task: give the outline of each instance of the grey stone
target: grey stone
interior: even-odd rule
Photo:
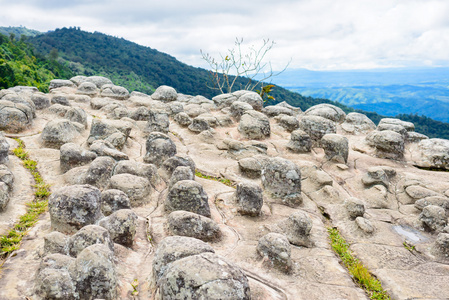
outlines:
[[[189,117],[194,118],[202,114],[207,113],[208,113],[208,110],[202,107],[201,105],[197,104],[189,104],[184,106],[184,111]]]
[[[367,187],[371,187],[378,184],[384,185],[387,189],[388,188],[390,184],[390,180],[396,175],[396,171],[393,169],[389,167],[381,166],[374,166],[376,167],[372,167],[368,168],[367,172],[361,179],[363,184]]]
[[[236,190],[235,196],[237,201],[239,205],[239,212],[245,215],[255,216],[259,216],[261,212],[261,209],[263,205],[263,197],[262,188],[257,184],[250,182],[242,182],[237,185]]]
[[[155,186],[159,180],[159,176],[158,174],[157,167],[153,164],[149,164],[128,160],[123,160],[118,162],[114,169],[114,175],[126,173],[138,176],[143,177],[149,180],[152,185]]]
[[[417,200],[414,205],[417,209],[421,210],[425,207],[429,205],[433,205],[442,207],[443,208],[448,212],[449,212],[449,198],[440,196],[431,196],[421,199]]]
[[[336,106],[329,104],[320,104],[313,106],[306,110],[304,114],[311,116],[319,116],[330,120],[335,122],[342,123],[345,119],[346,115],[343,110]]]
[[[165,203],[165,211],[170,212],[177,210],[183,210],[193,212],[207,217],[211,216],[210,210],[208,202],[208,196],[204,191],[202,185],[195,181],[189,180],[183,180],[177,182],[170,190],[167,196]]]
[[[243,102],[245,102],[249,104],[253,107],[254,110],[261,111],[263,108],[263,100],[259,94],[255,92],[247,91],[245,91],[245,92],[242,96],[238,97],[238,101]]]
[[[95,140],[90,146],[90,150],[94,153],[99,156],[108,156],[118,161],[127,160],[129,159],[128,155],[116,149],[113,145],[113,144],[107,141],[101,140]]]
[[[263,165],[260,159],[256,159],[255,157],[250,157],[246,158],[243,158],[238,161],[239,168],[243,175],[247,176],[246,177],[255,179],[260,177],[262,172]]]
[[[2,132],[0,132],[0,164],[4,164],[8,162],[9,160],[8,154],[9,152],[10,146]]]
[[[283,233],[287,238],[291,244],[299,246],[311,247],[311,243],[309,235],[312,228],[312,220],[308,216],[308,215],[301,211],[297,211],[289,216],[288,218],[276,224],[281,231],[277,233]]]
[[[148,179],[138,176],[124,173],[122,174],[113,175],[110,180],[110,189],[117,189],[123,191],[129,198],[132,205],[139,205],[146,202],[146,198],[151,192],[151,185]]]
[[[388,130],[383,131],[374,131],[367,135],[366,140],[370,146],[374,147],[376,151],[375,153],[378,157],[382,158],[397,159],[402,159],[404,154],[404,137],[400,134],[396,132]]]
[[[87,80],[87,77],[86,76],[78,75],[76,76],[75,76],[71,78],[70,77],[70,81],[72,81],[76,86],[80,86],[79,85]]]
[[[196,168],[195,162],[188,156],[174,156],[165,160],[162,164],[161,168],[162,172],[166,178],[171,178],[172,175],[175,169],[180,166],[188,166],[191,170],[194,175]]]
[[[74,83],[72,81],[68,80],[56,79],[54,79],[50,81],[49,88],[50,92],[53,89],[57,88],[66,87],[74,88],[76,87]]]
[[[129,198],[123,191],[115,189],[109,189],[101,192],[101,209],[102,213],[106,216],[110,215],[116,211],[122,209],[131,209],[131,204]]]
[[[209,130],[210,128],[209,122],[204,118],[200,116],[198,116],[193,119],[191,124],[188,127],[189,130],[196,133],[199,133],[206,130]]]
[[[103,98],[95,97],[96,98],[92,98],[90,102],[90,105],[92,109],[100,109],[106,106],[111,103],[112,99],[107,98]]]
[[[349,133],[356,134],[365,134],[376,129],[376,126],[373,121],[363,114],[355,112],[352,112],[346,115],[345,121],[341,124],[342,129],[345,131]]]
[[[327,134],[322,137],[321,141],[321,145],[324,150],[326,159],[339,163],[346,164],[348,159],[349,152],[349,148],[348,139],[342,135],[334,134]]]
[[[130,118],[137,121],[148,121],[149,115],[150,115],[149,110],[147,107],[141,106],[134,110],[130,113]]]
[[[312,142],[315,146],[319,146],[319,143],[324,135],[327,134],[336,133],[336,126],[334,122],[330,120],[320,116],[312,115],[304,115],[300,120],[299,128],[308,134],[312,140]]]
[[[31,125],[33,117],[32,110],[27,106],[23,104],[10,102],[5,100],[0,100],[0,130],[4,130],[6,132],[18,133],[27,128]]]
[[[439,233],[435,242],[435,246],[446,256],[448,256],[449,254],[449,233]]]
[[[52,104],[48,109],[49,112],[54,114],[62,118],[64,117],[68,110],[70,110],[71,107],[62,105],[60,104]]]
[[[0,211],[3,211],[7,206],[10,200],[10,196],[9,192],[10,192],[8,187],[6,183],[2,182],[0,182]]]
[[[148,133],[155,132],[160,132],[166,134],[169,132],[169,124],[170,124],[168,115],[166,112],[158,110],[151,109],[150,108],[148,117],[148,121],[144,130],[144,132]]]
[[[120,121],[111,121],[99,120],[93,119],[92,121],[90,133],[87,141],[90,146],[95,140],[103,140],[108,141],[115,147],[119,150],[122,149],[130,133],[133,125],[128,122]]]
[[[420,167],[432,168],[436,168],[445,170],[449,169],[449,140],[443,139],[431,138],[433,139],[425,139],[419,142],[415,160],[416,165]]]
[[[290,139],[286,147],[291,151],[297,153],[307,153],[311,151],[312,147],[312,141],[310,137],[307,133],[300,129],[299,129],[292,132],[291,135]]]
[[[365,207],[362,201],[356,198],[349,198],[351,199],[347,199],[344,204],[347,211],[352,219],[354,219],[358,217],[363,217],[363,216],[365,212]]]
[[[81,108],[75,107],[71,107],[66,113],[64,117],[65,118],[73,122],[76,122],[81,124],[87,127],[87,115],[85,111]]]
[[[81,251],[90,246],[96,244],[102,244],[108,247],[112,251],[114,250],[114,246],[109,233],[106,229],[100,226],[96,225],[86,225],[73,235],[69,237],[68,242],[68,249],[69,255],[76,258]]]
[[[268,138],[271,134],[271,129],[269,120],[267,116],[257,111],[251,110],[246,112],[241,118],[238,126],[238,130],[243,137],[250,139],[263,139]]]
[[[96,87],[100,89],[103,85],[109,84],[113,84],[111,80],[107,78],[100,76],[90,76],[86,78],[85,77],[85,81],[93,83],[97,86]]]
[[[358,216],[355,220],[355,222],[360,229],[364,232],[368,234],[370,234],[374,232],[375,230],[375,228],[371,222],[371,221],[365,218]]]
[[[52,120],[47,123],[42,131],[41,136],[42,143],[46,147],[54,148],[58,149],[64,144],[73,142],[76,138],[80,136],[80,133],[84,130],[84,126],[78,123],[72,122],[66,119],[55,119],[57,120]]]
[[[46,94],[38,92],[39,93],[34,93],[31,97],[31,99],[34,103],[37,110],[45,109],[46,108],[50,106],[50,100],[48,96]]]
[[[60,167],[63,172],[65,172],[72,168],[88,164],[94,160],[97,156],[97,154],[93,152],[82,149],[79,145],[72,143],[66,143],[60,147]]]
[[[107,229],[110,234],[111,239],[116,243],[124,246],[131,247],[133,244],[134,240],[137,230],[137,222],[138,216],[130,209],[119,209],[109,216],[100,220],[99,225]]]
[[[299,122],[297,118],[293,116],[285,115],[283,115],[279,117],[279,119],[278,124],[282,127],[289,132],[291,132],[299,128]]]
[[[129,98],[129,91],[125,88],[120,86],[116,86],[112,84],[106,84],[101,87],[101,96],[104,97],[108,97],[119,100],[125,100]]]
[[[383,123],[384,124],[379,123],[379,124],[377,127],[377,131],[383,131],[388,130],[396,132],[400,134],[401,134],[405,139],[407,135],[407,131],[402,125]]]
[[[231,104],[230,109],[231,115],[235,120],[240,121],[242,115],[247,111],[253,110],[253,108],[249,103],[245,102],[237,101],[235,101]]]
[[[287,272],[291,269],[292,264],[291,257],[291,246],[288,240],[285,235],[277,233],[269,233],[264,236],[258,241],[257,249],[258,253],[268,261],[270,265],[274,266],[278,268],[282,271]]]
[[[95,84],[91,82],[83,82],[79,84],[77,89],[76,94],[84,95],[93,96],[97,95],[99,90]]]
[[[98,188],[103,189],[108,187],[110,179],[112,175],[113,170],[116,164],[116,161],[110,157],[105,156],[101,156],[96,158],[90,165],[86,173],[85,179],[85,183],[95,186]]]
[[[278,116],[282,114],[290,116],[294,116],[295,114],[295,112],[291,109],[287,107],[273,105],[271,106],[267,106],[262,109],[262,112],[268,116],[269,117],[274,117]]]
[[[389,124],[390,125],[397,125],[401,126],[406,129],[407,132],[413,132],[415,129],[415,127],[413,123],[405,121],[399,120],[401,119],[389,118],[384,118],[382,119],[381,119],[378,126],[380,125],[381,126]]]
[[[71,106],[71,105],[66,95],[64,94],[56,94],[51,97],[51,104],[59,104],[65,106]]]
[[[262,171],[262,181],[263,187],[272,193],[274,197],[281,198],[283,203],[292,207],[297,207],[302,203],[301,188],[301,173],[299,167],[292,162],[286,159],[278,157],[275,157],[268,160]]]
[[[8,188],[9,193],[10,192],[12,191],[14,187],[14,183],[15,179],[14,175],[11,171],[6,165],[2,164],[0,164],[0,182],[2,182],[6,184]]]
[[[212,241],[221,238],[221,232],[219,227],[216,222],[211,219],[195,213],[186,211],[180,211],[174,211],[169,214],[167,219],[168,227],[168,231],[173,235],[185,236],[199,239],[205,241]]]
[[[169,189],[177,182],[183,180],[195,180],[195,175],[192,171],[190,167],[186,166],[179,166],[173,172],[168,185]]]
[[[168,86],[162,85],[160,86],[159,86],[151,96],[152,99],[166,102],[175,101],[176,101],[178,96],[176,90],[173,88]]]
[[[432,231],[442,231],[447,224],[447,218],[446,214],[445,209],[439,206],[431,205],[427,205],[429,206],[424,207],[420,215],[419,214],[419,219],[423,224],[425,229]]]
[[[416,200],[417,200],[428,197],[435,196],[441,196],[440,194],[434,191],[424,187],[417,185],[413,185],[405,187],[405,193],[412,198]]]
[[[50,214],[51,226],[53,229],[64,233],[73,233],[86,225],[95,224],[97,220],[101,218],[100,201],[100,191],[95,187],[88,185],[73,185],[60,188],[50,196],[48,205]]]
[[[58,269],[48,268],[41,271],[38,279],[36,283],[36,290],[39,295],[41,295],[42,299],[57,300],[55,299],[73,300],[78,299],[78,294],[76,291],[76,287],[74,283],[68,270],[62,269]]]
[[[57,253],[67,255],[68,253],[68,236],[62,233],[57,231],[54,231],[44,236],[44,253],[48,254]]]
[[[429,139],[429,137],[423,134],[415,132],[407,132],[406,141],[409,143],[418,143],[423,140],[428,139]]]
[[[177,151],[176,146],[172,140],[166,135],[162,133],[158,132],[152,132],[149,136],[146,142],[146,154],[144,157],[144,162],[153,164],[159,167],[164,161],[173,156],[176,155]]]
[[[222,108],[231,106],[233,102],[237,100],[237,97],[231,94],[227,93],[213,97],[212,100],[220,110]]]
[[[190,118],[188,114],[184,112],[180,112],[174,116],[174,121],[181,126],[185,127],[191,125],[193,121],[192,122],[192,118]]]

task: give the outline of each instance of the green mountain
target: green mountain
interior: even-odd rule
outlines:
[[[36,30],[30,29],[22,26],[18,27],[10,27],[12,26],[6,27],[1,27],[0,25],[0,33],[9,37],[12,33],[15,39],[20,39],[22,35],[29,37],[30,36],[35,36],[43,33]]]

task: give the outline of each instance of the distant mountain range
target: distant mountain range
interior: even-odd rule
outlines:
[[[449,68],[407,68],[402,69],[357,70],[347,71],[313,71],[301,69],[293,70],[288,70],[274,79],[277,84],[306,96],[330,99],[361,110],[372,111],[389,116],[395,116],[399,114],[413,114],[424,115],[440,121],[449,122]]]

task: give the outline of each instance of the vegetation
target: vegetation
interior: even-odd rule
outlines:
[[[219,182],[228,186],[231,187],[235,188],[235,182],[233,182],[230,180],[222,177],[218,177],[207,175],[204,174],[197,170],[195,172],[195,176],[205,179],[212,180]]]
[[[345,266],[353,277],[356,282],[365,290],[371,299],[384,300],[390,299],[387,293],[382,287],[380,281],[371,275],[368,270],[358,259],[353,256],[352,252],[349,248],[349,244],[345,240],[340,234],[337,228],[333,228],[329,227],[328,232],[330,237],[332,249],[338,254],[342,261]]]
[[[22,140],[18,139],[15,139],[20,145],[12,151],[17,157],[21,159],[25,168],[28,169],[33,176],[35,181],[35,189],[33,201],[26,203],[27,211],[24,215],[20,216],[19,220],[9,232],[5,235],[0,235],[0,256],[5,257],[19,248],[22,238],[26,235],[28,230],[38,221],[40,215],[46,211],[48,203],[48,197],[50,196],[49,185],[46,185],[37,168],[37,162],[29,158],[29,154],[25,150],[25,146]]]

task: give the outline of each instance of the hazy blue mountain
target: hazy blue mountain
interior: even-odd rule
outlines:
[[[18,27],[10,27],[12,26],[6,27],[1,27],[0,25],[0,33],[4,35],[9,36],[11,32],[12,33],[15,35],[16,39],[19,39],[20,38],[22,34],[26,36],[35,36],[42,33],[42,32],[36,30],[30,29],[27,28],[22,26]]]

